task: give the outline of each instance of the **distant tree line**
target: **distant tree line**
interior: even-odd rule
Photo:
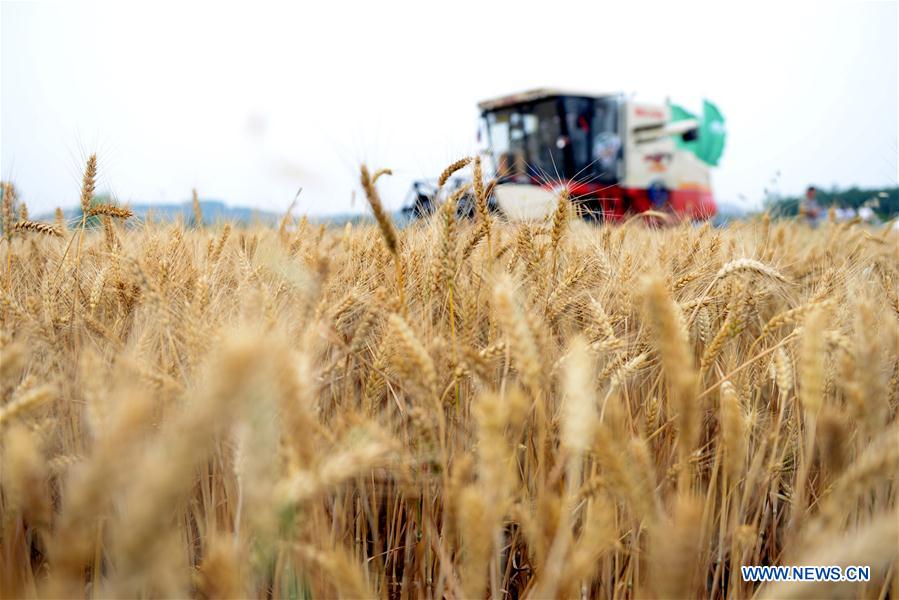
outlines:
[[[828,190],[817,188],[816,198],[818,203],[826,209],[832,206],[839,208],[851,208],[857,210],[863,206],[870,207],[881,219],[886,220],[896,217],[899,213],[899,187],[868,189],[853,187],[841,190],[835,187]],[[805,195],[785,197],[770,197],[765,201],[765,205],[772,215],[785,217],[796,216],[799,210],[799,205]]]

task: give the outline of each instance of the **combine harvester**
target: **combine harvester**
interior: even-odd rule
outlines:
[[[677,219],[703,220],[716,215],[716,204],[711,190],[710,167],[716,165],[724,147],[723,119],[713,104],[706,102],[701,120],[678,106],[637,102],[620,94],[596,95],[548,89],[541,89],[480,102],[481,128],[478,141],[487,142],[483,156],[497,180],[490,199],[490,207],[510,220],[541,220],[553,212],[561,189],[567,187],[582,216],[591,220],[619,221],[631,214],[652,210],[671,214]],[[427,181],[413,183],[412,198],[403,211],[417,215],[429,214],[435,205],[436,183]],[[444,191],[448,193],[467,182],[455,177]],[[459,204],[463,212],[470,212],[470,198]]]

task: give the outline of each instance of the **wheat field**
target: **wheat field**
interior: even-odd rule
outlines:
[[[96,160],[85,169],[80,222],[40,223],[12,210],[13,186],[4,186],[0,336],[0,597],[167,597],[598,598],[899,597],[899,483],[899,233],[828,221],[818,228],[764,218],[723,228],[685,224],[656,227],[640,216],[618,225],[591,225],[575,218],[566,194],[546,223],[506,223],[489,213],[478,161],[451,166],[475,171],[476,219],[456,220],[453,195],[431,218],[397,230],[381,205],[376,182],[389,171],[360,174],[378,224],[329,228],[286,216],[278,228],[204,223],[197,203],[196,224],[135,222],[126,208],[93,203]],[[742,581],[740,565],[870,565],[870,582],[762,584]]]

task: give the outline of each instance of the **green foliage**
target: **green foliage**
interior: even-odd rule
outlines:
[[[899,215],[899,187],[867,189],[853,187],[842,190],[835,188],[828,190],[818,188],[816,197],[819,204],[825,208],[832,206],[857,209],[863,206],[870,206],[881,219],[887,220]],[[797,215],[802,196],[791,196],[768,201],[764,204],[772,215],[786,217]]]

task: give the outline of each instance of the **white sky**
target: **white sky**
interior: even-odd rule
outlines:
[[[202,197],[283,211],[302,185],[300,210],[312,214],[350,210],[360,161],[393,168],[396,175],[381,188],[388,205],[399,207],[413,178],[435,176],[446,164],[476,149],[477,100],[533,87],[554,86],[632,93],[647,101],[672,100],[698,110],[703,96],[717,103],[727,119],[728,145],[712,180],[719,200],[756,203],[779,171],[778,191],[797,194],[807,185],[895,185],[897,181],[897,9],[896,2],[787,4],[568,2],[458,2],[447,3],[323,2],[283,5],[133,2],[44,4],[3,2],[0,72],[0,176],[13,179],[34,213],[77,204],[81,168],[88,153],[99,153],[102,185],[124,201],[184,201],[195,186]]]

